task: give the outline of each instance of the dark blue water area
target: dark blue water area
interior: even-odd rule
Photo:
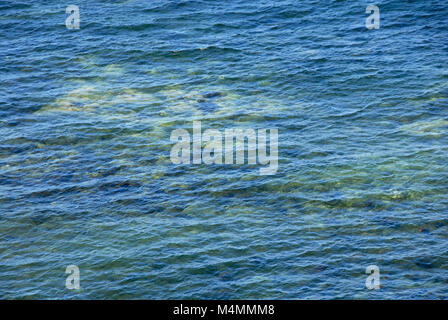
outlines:
[[[448,67],[448,10],[445,1],[270,1],[123,1],[2,1],[0,10],[0,297],[14,299],[138,299],[446,299],[448,295]],[[200,121],[203,129],[278,129],[278,169],[274,175],[260,175],[261,164],[174,164],[170,158],[172,132],[178,128],[192,132],[193,121]],[[378,265],[382,277],[380,290],[366,290],[366,266]],[[66,7],[72,3],[80,7],[80,30],[66,29]],[[65,286],[67,265],[79,266],[81,290],[68,290]],[[366,6],[375,3],[380,8],[380,29],[366,29]]]

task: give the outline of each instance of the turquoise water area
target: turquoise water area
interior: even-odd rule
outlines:
[[[365,10],[370,1],[259,0],[199,1],[166,0],[92,1],[0,1],[0,298],[21,299],[188,299],[370,299],[448,299],[448,30],[446,1],[427,0],[406,1],[377,0],[382,20],[379,30],[367,30]],[[259,176],[259,165],[173,165],[170,160],[170,132],[181,127],[191,132],[193,120],[200,120],[204,129],[246,128],[279,130],[279,167],[275,176]],[[381,289],[369,291],[365,286],[365,268],[377,264],[381,273]],[[65,9],[70,3],[80,6],[81,30],[67,30]],[[81,290],[66,290],[66,266],[79,266]]]

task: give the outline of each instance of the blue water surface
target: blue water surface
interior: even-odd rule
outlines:
[[[0,13],[0,298],[19,299],[336,299],[448,299],[448,10],[445,0],[375,0],[380,10],[380,30],[368,30],[365,25],[367,1],[267,0],[188,1],[150,0],[107,1],[1,0]],[[191,132],[193,120],[201,121],[203,130],[232,128],[279,129],[279,168],[275,175],[261,176],[258,165],[176,165],[170,161],[171,131],[182,128]],[[377,264],[381,273],[381,289],[369,291],[365,285],[365,268]],[[66,29],[66,6],[79,5],[81,22],[79,31]],[[68,290],[65,286],[67,265],[79,266],[81,290]]]

